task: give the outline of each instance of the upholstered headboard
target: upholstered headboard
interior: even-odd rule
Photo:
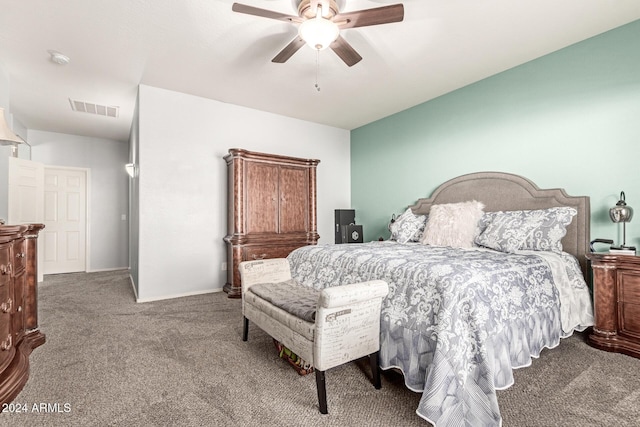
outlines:
[[[570,196],[562,189],[541,189],[528,179],[514,174],[495,172],[480,172],[460,176],[452,179],[439,186],[428,199],[419,199],[415,205],[410,206],[413,212],[417,214],[428,213],[432,205],[437,204],[462,202],[472,200],[481,201],[485,206],[485,212],[514,210],[522,210],[541,209],[560,206],[568,206],[573,207],[577,210],[577,214],[567,229],[567,233],[562,241],[563,249],[577,258],[585,275],[587,270],[586,254],[589,250],[590,222],[590,202],[588,196]]]

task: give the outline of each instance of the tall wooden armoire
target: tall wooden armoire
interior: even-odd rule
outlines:
[[[305,159],[247,151],[242,149],[230,149],[229,154],[224,157],[228,170],[228,233],[224,240],[227,244],[227,282],[223,288],[230,298],[241,298],[241,287],[238,266],[241,261],[285,257],[293,250],[302,246],[316,244],[319,237],[317,230],[316,195],[316,170],[319,160]]]

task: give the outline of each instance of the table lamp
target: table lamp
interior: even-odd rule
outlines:
[[[609,211],[609,215],[611,219],[614,223],[623,223],[623,242],[622,246],[617,247],[613,247],[610,249],[618,249],[631,250],[635,251],[636,248],[632,246],[626,246],[626,223],[631,221],[633,214],[633,209],[626,204],[624,190],[620,194],[620,200],[616,204],[616,206],[612,207]]]

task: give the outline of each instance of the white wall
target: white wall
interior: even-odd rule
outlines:
[[[138,299],[144,301],[220,290],[226,281],[226,272],[221,271],[221,264],[226,261],[226,248],[222,238],[226,235],[227,200],[225,155],[230,147],[297,157],[321,159],[317,171],[317,202],[319,243],[333,243],[333,209],[350,207],[350,131],[316,124],[216,101],[147,86],[139,86],[139,248]]]
[[[8,157],[11,156],[11,148],[6,146],[0,146],[0,218],[6,220],[8,213]],[[10,97],[9,76],[5,71],[2,64],[0,64],[0,107],[4,108],[4,118],[10,126],[10,122],[9,95]]]
[[[136,297],[137,299],[139,292],[138,288],[139,262],[139,180],[137,176],[129,180],[129,261],[130,275]],[[130,133],[129,142],[129,159],[128,163],[139,164],[139,97],[137,97],[135,107]]]
[[[88,271],[95,271],[128,268],[128,217],[123,221],[120,216],[128,214],[128,177],[123,166],[128,162],[128,145],[124,142],[112,140],[33,130],[28,130],[28,140],[32,147],[32,160],[43,163],[47,166],[59,166],[85,168],[90,169],[89,196],[88,202],[89,208],[88,231],[89,247]]]
[[[26,140],[27,133],[27,129],[10,112],[10,81],[8,73],[5,71],[2,64],[0,64],[0,107],[4,108],[4,119],[9,127],[19,136]],[[8,158],[13,155],[11,146],[0,146],[0,218],[6,220],[8,215]],[[26,159],[30,159],[30,146],[21,143],[18,147],[18,157]]]

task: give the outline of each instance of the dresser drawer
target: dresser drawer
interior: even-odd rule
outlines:
[[[11,255],[10,257],[11,249],[11,244],[0,244],[0,283],[5,283],[9,281],[11,276],[11,271],[9,265],[11,261]]]
[[[618,300],[621,302],[640,305],[640,274],[625,270],[618,270]]]
[[[271,246],[250,246],[244,248],[244,260],[248,261],[261,259],[286,258],[290,252],[304,245],[302,244],[297,244],[295,245]]]
[[[12,303],[9,299],[9,286],[6,284],[0,284],[0,307],[3,307],[0,310],[0,372],[2,372],[10,361],[14,353],[14,350],[12,345],[13,341],[11,336],[10,327],[10,311],[12,308]]]
[[[11,362],[15,353],[15,349],[9,328],[9,323],[10,323],[8,314],[0,313],[0,372],[4,372],[6,368]]]
[[[16,273],[24,269],[26,265],[25,252],[25,239],[21,238],[13,242],[13,259],[12,261],[13,265],[13,269]]]
[[[0,284],[0,314],[10,314],[13,310],[13,300],[10,296],[9,291],[9,284]]]

